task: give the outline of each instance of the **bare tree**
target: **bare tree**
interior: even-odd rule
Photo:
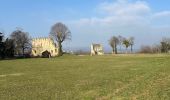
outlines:
[[[121,48],[123,43],[124,37],[123,37],[120,35],[118,36],[119,42],[120,51],[123,51],[121,49],[123,48]]]
[[[30,48],[30,40],[29,33],[28,32],[24,32],[20,29],[16,29],[15,32],[14,30],[10,36],[10,38],[14,41],[15,51],[16,54],[20,54],[21,51],[23,56],[25,54],[25,50],[29,48]]]
[[[9,39],[7,38],[4,43],[5,44],[5,48],[4,53],[5,51],[5,57],[6,57],[10,58],[14,56],[14,43],[12,39]]]
[[[160,45],[155,45],[151,46],[147,45],[145,46],[141,46],[139,53],[150,53],[154,54],[155,53],[161,53],[161,49]]]
[[[126,48],[126,53],[128,53],[128,51],[127,50],[130,45],[130,43],[128,39],[124,39],[123,42],[123,43]]]
[[[161,43],[161,49],[162,53],[168,53],[170,49],[170,38],[165,38],[165,37],[161,39],[163,40],[159,43]]]
[[[134,37],[130,37],[129,40],[130,45],[131,49],[131,54],[133,51],[134,39]]]
[[[160,44],[156,44],[152,46],[152,52],[155,53],[161,53],[161,45]]]
[[[58,45],[58,56],[62,56],[63,55],[62,46],[62,41],[63,43],[66,39],[71,40],[71,33],[67,26],[65,24],[58,22],[60,23],[56,23],[56,24],[52,26],[51,30],[50,35],[51,36],[57,41]]]
[[[117,54],[117,46],[119,43],[119,39],[115,36],[111,37],[111,39],[109,41],[109,43],[112,48],[112,53]]]
[[[152,53],[152,47],[150,46],[141,46],[139,53]]]

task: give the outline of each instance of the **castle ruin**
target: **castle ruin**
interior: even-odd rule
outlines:
[[[103,46],[100,44],[91,44],[91,56],[96,55],[103,55],[104,54],[103,50]]]
[[[46,51],[50,52],[50,55],[53,56],[57,56],[58,50],[58,49],[53,39],[49,38],[34,38],[36,39],[32,39],[32,50],[31,55],[34,56],[42,56],[42,54],[45,50]]]

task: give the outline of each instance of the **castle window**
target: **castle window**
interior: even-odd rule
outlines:
[[[51,50],[51,53],[53,53],[53,50]]]
[[[57,53],[57,49],[55,49],[55,53]]]

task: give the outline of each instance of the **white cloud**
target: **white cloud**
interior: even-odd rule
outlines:
[[[146,3],[148,2],[140,1],[132,2],[128,2],[128,0],[117,0],[119,1],[111,2],[104,2],[100,4],[95,8],[94,7],[95,11],[97,8],[97,12],[102,15],[102,17],[96,16],[98,15],[88,18],[82,18],[78,20],[71,21],[71,25],[74,27],[72,29],[76,30],[75,32],[81,33],[80,37],[89,39],[89,35],[91,37],[96,37],[91,40],[89,40],[88,45],[92,42],[97,42],[107,44],[109,38],[113,35],[134,36],[136,39],[136,43],[138,47],[143,44],[152,43],[153,43],[163,36],[167,35],[170,30],[170,24],[166,23],[166,25],[164,28],[165,22],[165,21],[163,22],[166,16],[166,21],[167,22],[168,19],[170,21],[170,11],[165,11],[153,13],[151,7]],[[159,20],[157,19],[155,18],[159,18]],[[161,25],[162,27],[158,26]],[[158,35],[155,34],[160,34]]]
[[[170,27],[170,11],[161,11],[161,12],[156,12],[156,13],[152,14],[152,16],[151,16],[151,21],[153,26],[155,26],[159,28],[159,27]],[[158,27],[158,26],[160,26]]]
[[[127,0],[120,0],[116,2],[110,2],[112,3],[106,2],[102,3],[98,5],[95,9],[97,9],[97,12],[99,12],[103,14],[103,17],[93,16],[95,17],[87,18],[82,18],[78,20],[72,22],[76,25],[76,26],[83,30],[85,27],[92,30],[98,28],[99,31],[100,29],[100,32],[106,31],[107,28],[107,31],[113,33],[113,31],[117,30],[118,33],[119,29],[121,31],[126,29],[127,30],[134,30],[134,26],[137,28],[150,25],[150,18],[151,10],[147,3],[145,2],[138,1],[136,2],[127,2]],[[139,28],[138,30],[140,30]]]
[[[154,14],[153,15],[154,18],[159,18],[166,17],[170,17],[170,11],[161,11],[163,12],[158,12]]]
[[[153,27],[158,25],[154,25],[158,21],[154,18],[159,18],[159,23],[160,21],[165,19],[165,17],[169,19],[170,13],[170,11],[165,11],[153,13],[151,8],[148,4],[147,2],[141,1],[132,2],[128,2],[128,0],[118,0],[114,2],[104,2],[100,4],[95,8],[93,9],[97,9],[97,12],[101,12],[103,17],[93,16],[95,17],[87,18],[82,18],[78,20],[72,21],[72,23],[80,29],[86,27],[87,29],[91,27],[93,27],[91,31],[93,31],[93,29],[98,28],[100,33],[101,31],[102,33],[102,29],[108,29],[111,31],[113,31],[113,29],[122,31],[122,30],[126,29],[129,31],[133,31],[134,27],[138,28],[139,29],[134,29],[142,32],[143,32],[144,26],[147,30],[149,27]],[[91,32],[93,33],[95,32]]]
[[[103,12],[109,14],[122,16],[123,15],[144,15],[149,13],[150,12],[150,8],[147,3],[142,1],[138,1],[133,3],[128,2],[127,0],[122,0],[124,1],[120,0],[116,1],[118,2],[106,2],[102,3],[98,6],[98,10],[101,12]]]
[[[101,29],[109,27],[107,28],[113,27],[111,28],[123,27],[127,27],[129,28],[135,26],[142,26],[150,24],[148,20],[150,12],[151,11],[150,8],[146,2],[136,1],[138,2],[130,3],[126,1],[128,0],[117,0],[119,1],[108,3],[110,2],[105,2],[100,4],[97,7],[98,12],[106,12],[102,15],[104,15],[104,17],[97,17],[97,16],[89,18],[83,18],[72,22],[77,25],[75,26],[82,27],[80,26],[93,27],[99,27],[97,28]]]

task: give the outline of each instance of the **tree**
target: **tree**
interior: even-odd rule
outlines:
[[[119,39],[115,36],[111,37],[111,39],[109,41],[109,43],[112,48],[112,52],[115,54],[117,54],[117,46],[119,43]]]
[[[152,47],[150,46],[141,46],[140,51],[140,53],[154,53],[152,51]]]
[[[0,32],[0,57],[3,59],[5,56],[5,51],[4,53],[5,49],[5,46],[3,40],[4,36],[2,32]]]
[[[123,43],[126,48],[126,54],[128,51],[127,50],[130,45],[130,43],[128,39],[124,39],[123,42]]]
[[[122,51],[121,48],[124,38],[125,37],[123,37],[119,35],[118,37],[120,49],[120,51]]]
[[[57,41],[58,45],[58,56],[62,56],[63,55],[62,44],[64,41],[68,39],[69,40],[71,40],[71,33],[67,26],[64,24],[59,22],[59,23],[54,24],[51,29],[50,35],[53,39]]]
[[[8,37],[4,43],[5,45],[5,51],[4,49],[5,53],[5,56],[9,58],[14,57],[14,43],[12,39],[8,39]]]
[[[152,46],[152,53],[161,53],[161,45],[160,44],[156,44]]]
[[[133,51],[134,39],[134,37],[130,37],[129,40],[129,41],[131,48],[131,54]]]
[[[164,53],[168,53],[168,52],[170,49],[170,38],[163,38],[161,42],[160,41],[161,45],[161,52]]]
[[[4,36],[2,32],[0,32],[0,57],[3,59],[6,57],[10,58],[14,56],[14,48],[13,41],[12,40],[7,38],[5,41],[3,41],[4,39],[3,40]]]
[[[29,48],[30,48],[30,44],[31,46],[30,41],[29,33],[27,32],[22,31],[21,29],[18,29],[13,32],[12,33],[10,36],[11,39],[13,40],[15,49],[15,53],[17,54],[21,54],[21,52],[23,56],[25,54],[25,50]]]
[[[0,32],[0,42],[4,41],[3,40],[3,36],[4,37],[2,32]]]

